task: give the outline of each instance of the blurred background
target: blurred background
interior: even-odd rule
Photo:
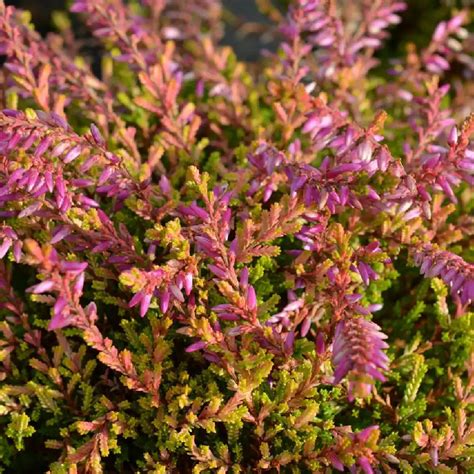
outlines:
[[[240,59],[247,61],[253,61],[259,58],[262,49],[274,50],[277,43],[267,32],[269,21],[267,17],[260,13],[257,4],[265,5],[268,0],[223,0],[224,12],[224,18],[226,22],[225,33],[221,43],[231,45]],[[408,40],[420,44],[426,44],[426,40],[431,36],[434,26],[439,21],[448,17],[453,8],[470,7],[474,6],[474,0],[408,0],[409,8],[402,14],[403,20],[399,26],[392,29],[392,36],[385,50],[389,55],[400,51]],[[51,14],[56,10],[65,10],[69,2],[65,0],[5,0],[6,4],[13,5],[31,11],[34,23],[38,31],[44,34],[51,30]],[[273,5],[277,5],[284,9],[289,0],[272,0]],[[179,0],[184,2],[189,0]]]

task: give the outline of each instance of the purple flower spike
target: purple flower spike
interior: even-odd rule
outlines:
[[[452,295],[458,295],[464,305],[474,301],[474,265],[466,262],[460,257],[450,252],[438,250],[430,244],[426,244],[414,253],[414,258],[415,262],[420,268],[420,272],[427,277],[439,277],[450,287]]]
[[[332,359],[335,367],[334,378],[334,384],[339,383],[345,376],[349,375],[349,398],[353,400],[355,396],[366,397],[370,394],[374,378],[383,382],[385,378],[383,372],[388,369],[388,359],[383,350],[389,347],[384,340],[388,337],[380,331],[380,327],[374,323],[363,318],[359,317],[342,321],[337,325],[333,346],[333,354]]]

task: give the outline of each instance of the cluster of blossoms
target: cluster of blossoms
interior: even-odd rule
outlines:
[[[350,382],[349,392],[353,398],[353,393],[363,396],[367,396],[371,390],[371,379],[386,381],[383,372],[388,369],[388,358],[382,350],[388,347],[387,343],[382,340],[388,337],[381,332],[381,328],[371,321],[368,321],[362,318],[354,318],[347,321],[341,321],[336,328],[333,347],[333,362],[336,368],[334,374],[335,383],[340,382],[349,372],[366,378],[369,383],[358,382],[360,385],[355,391],[354,386],[355,382],[349,378]]]
[[[380,48],[384,39],[388,36],[386,29],[393,25],[398,24],[401,20],[399,13],[407,8],[405,3],[388,0],[380,0],[369,6],[362,12],[351,11],[349,2],[341,2],[340,8],[347,8],[346,18],[341,18],[341,12],[335,2],[317,2],[309,0],[297,2],[289,7],[288,20],[281,29],[290,43],[300,36],[305,36],[306,46],[309,52],[312,48],[317,47],[317,55],[322,77],[328,78],[340,72],[342,68],[352,66],[359,61],[365,50],[372,50]],[[283,47],[292,48],[287,44]],[[357,18],[357,12],[362,18]]]
[[[432,278],[439,276],[448,286],[453,296],[458,296],[462,304],[466,304],[470,302],[474,301],[474,265],[466,262],[460,257],[450,252],[437,250],[430,244],[426,244],[420,250],[416,251],[414,259],[416,264],[420,267],[420,272],[426,277]]]
[[[474,103],[468,10],[446,10],[447,18],[432,25],[425,49],[408,42],[405,54],[395,54],[385,42],[410,9],[410,2],[387,0],[290,0],[286,12],[269,1],[256,2],[270,21],[269,34],[281,41],[277,52],[250,66],[238,60],[230,47],[221,45],[224,12],[219,0],[198,0],[191,4],[177,0],[72,0],[69,13],[55,14],[56,32],[42,38],[30,23],[28,15],[0,1],[0,52],[6,58],[1,70],[0,151],[0,471],[68,473],[136,472],[169,473],[331,472],[335,470],[357,473],[468,472],[473,468],[474,339],[472,306],[474,299],[474,115],[467,113]],[[93,73],[87,53],[93,48],[101,58],[101,67]],[[85,39],[75,39],[80,20],[91,34]]]

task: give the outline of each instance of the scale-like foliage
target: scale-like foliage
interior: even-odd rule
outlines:
[[[29,22],[29,15],[0,1],[0,52],[6,59],[1,71],[0,154],[0,434],[0,469],[5,472],[98,473],[208,473],[413,472],[466,473],[474,470],[474,354],[473,177],[472,52],[468,11],[457,11],[433,27],[426,47],[406,44],[406,54],[387,60],[390,51],[384,42],[403,17],[408,5],[403,1],[293,0],[284,12],[268,1],[257,2],[272,21],[264,35],[280,41],[280,48],[252,66],[239,62],[230,47],[220,45],[222,9],[218,0],[73,0],[70,10],[91,31],[90,39],[75,40],[69,16],[56,13],[58,33],[42,38]],[[102,61],[99,74],[93,73],[85,56],[89,40]]]

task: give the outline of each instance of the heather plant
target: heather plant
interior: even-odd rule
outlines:
[[[387,60],[383,44],[402,20],[407,3],[393,0],[292,0],[284,9],[262,0],[259,7],[273,22],[270,31],[281,42],[276,52],[266,52],[256,65],[239,61],[230,47],[221,45],[223,10],[218,0],[73,0],[68,13],[55,13],[56,32],[40,37],[26,13],[0,2],[1,102],[0,135],[0,470],[7,473],[330,473],[468,473],[474,470],[474,250],[474,166],[473,65],[469,10],[452,10],[452,16],[432,26],[432,38],[422,47],[407,40],[404,53]],[[100,67],[91,68],[90,50],[100,59]],[[84,27],[91,34],[74,37]]]

